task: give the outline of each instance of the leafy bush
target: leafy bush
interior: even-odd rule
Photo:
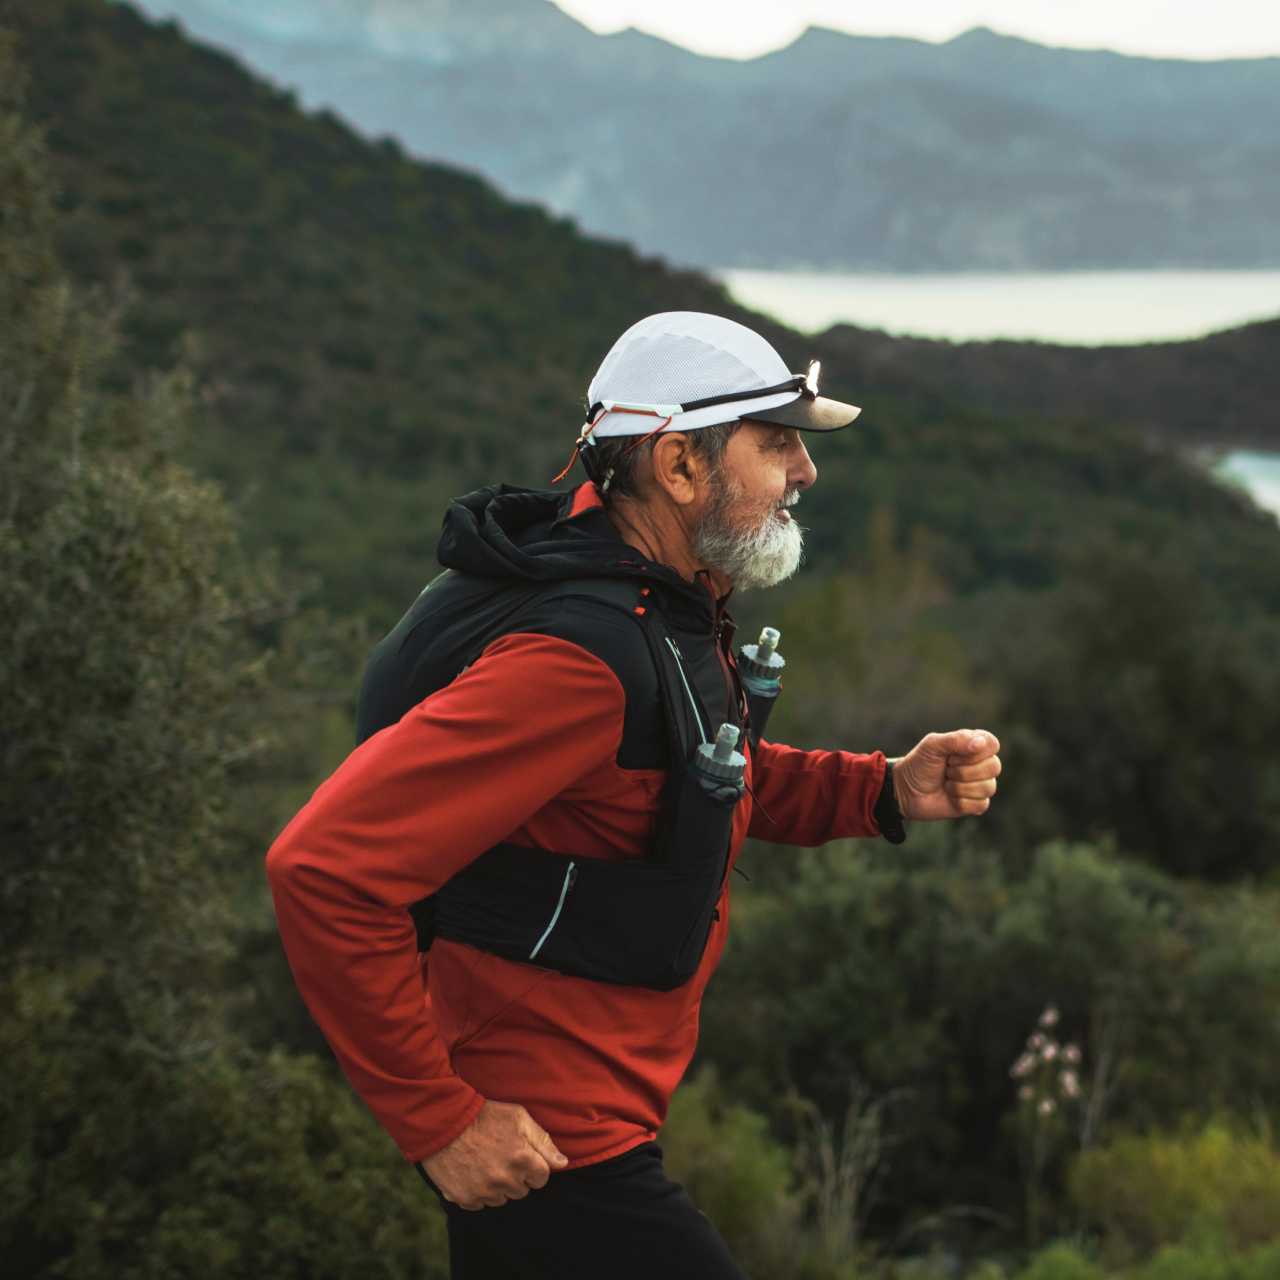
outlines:
[[[1028,1266],[1017,1274],[1016,1280],[1105,1280],[1103,1271],[1094,1263],[1085,1257],[1071,1245],[1060,1243],[1051,1246],[1036,1256]]]
[[[1016,729],[1009,756],[1023,765],[1010,771],[1001,802],[993,807],[993,829],[1008,848],[1050,837],[1089,840],[1110,833],[1122,849],[1173,873],[1223,880],[1275,871],[1280,865],[1280,758],[1274,749],[1272,709],[1280,702],[1280,670],[1273,658],[1280,640],[1275,614],[1264,619],[1233,608],[1225,618],[1222,601],[1181,551],[1134,544],[1111,547],[1091,538],[1067,558],[1066,580],[1057,591],[1023,599],[993,634],[993,654],[1006,702],[998,721]]]
[[[1071,1196],[1103,1232],[1109,1255],[1119,1258],[1148,1256],[1163,1246],[1207,1236],[1221,1241],[1227,1252],[1237,1252],[1263,1243],[1280,1242],[1280,1154],[1266,1133],[1247,1133],[1220,1119],[1184,1135],[1127,1135],[1079,1156],[1070,1175]]]
[[[232,833],[237,770],[271,763],[271,736],[261,722],[281,713],[291,678],[267,679],[271,661],[263,639],[293,606],[269,565],[249,564],[238,552],[233,518],[220,494],[176,463],[173,449],[193,421],[189,382],[181,373],[131,389],[112,388],[113,328],[100,307],[69,289],[51,249],[53,209],[40,142],[22,123],[9,43],[0,35],[0,598],[10,630],[0,655],[0,798],[5,848],[0,985],[0,1054],[7,1084],[0,1099],[0,1251],[12,1275],[93,1280],[168,1280],[172,1277],[372,1277],[405,1280],[445,1275],[443,1224],[435,1203],[325,1063],[247,1052],[226,1025],[225,958],[237,927],[230,907],[240,879]]]
[[[1280,1275],[1280,1247],[1268,1246],[1235,1256],[1214,1248],[1173,1247],[1164,1249],[1146,1264],[1126,1274],[1126,1280],[1232,1280],[1273,1280]]]
[[[91,954],[104,938],[129,938],[141,911],[209,940],[220,928],[206,918],[209,885],[225,851],[216,820],[231,764],[261,756],[267,737],[254,721],[267,699],[266,661],[252,629],[260,620],[286,611],[283,590],[266,567],[248,566],[238,554],[232,517],[219,492],[178,465],[172,455],[193,417],[189,380],[181,373],[145,383],[132,395],[103,389],[114,346],[113,325],[97,299],[80,299],[70,290],[51,251],[53,212],[40,148],[14,109],[16,71],[0,44],[0,371],[0,553],[0,613],[12,626],[0,657],[4,758],[0,789],[6,841],[22,853],[3,867],[4,948],[28,958]]]
[[[79,1280],[169,1280],[173,1277],[375,1278],[379,1280],[430,1280],[448,1275],[443,1215],[416,1175],[378,1131],[333,1068],[314,1059],[245,1055],[231,1043],[166,1042],[114,999],[99,966],[86,966],[71,974],[26,970],[12,974],[0,992],[0,1043],[7,1079],[0,1115],[6,1142],[0,1169],[0,1245],[12,1274],[33,1277],[60,1275]]]
[[[966,836],[918,827],[900,849],[844,845],[813,851],[760,849],[753,860],[780,859],[792,872],[787,888],[763,893],[735,888],[735,938],[703,1015],[703,1051],[738,1098],[768,1114],[785,1134],[789,1117],[777,1103],[792,1088],[817,1102],[830,1123],[843,1115],[852,1076],[889,1101],[884,1119],[892,1156],[874,1224],[900,1231],[905,1221],[964,1203],[1016,1223],[1024,1202],[1015,1063],[1047,1002],[1061,1010],[1060,1040],[1080,1046],[1079,1096],[1055,1121],[1054,1147],[1038,1165],[1046,1193],[1043,1229],[1068,1226],[1061,1182],[1067,1155],[1086,1138],[1097,1140],[1118,1122],[1144,1126],[1185,1112],[1280,1105],[1280,1031],[1273,1014],[1280,996],[1280,950],[1274,900],[1235,889],[1206,893],[1088,846],[1058,844],[1039,849],[1026,879],[1010,877],[995,854],[964,847]]]
[[[858,1265],[868,1251],[859,1237],[874,1184],[875,1167],[880,1157],[879,1107],[856,1093],[840,1127],[830,1125],[810,1106],[794,1098],[791,1109],[804,1119],[802,1138],[793,1153],[771,1136],[765,1116],[727,1098],[713,1066],[704,1066],[696,1077],[677,1090],[661,1135],[668,1169],[716,1225],[747,1273],[777,1280],[849,1280],[871,1273]]]
[[[707,1068],[676,1091],[660,1138],[669,1175],[682,1183],[700,1209],[711,1218],[742,1265],[750,1272],[785,1277],[795,1275],[795,1243],[802,1205],[794,1186],[790,1154],[768,1135],[765,1117],[743,1106],[725,1101],[713,1069]]]
[[[1037,1254],[1025,1268],[1016,1272],[1014,1280],[1132,1280],[1273,1280],[1280,1275],[1280,1247],[1267,1246],[1242,1253],[1234,1253],[1212,1245],[1167,1247],[1143,1264],[1118,1272],[1101,1266],[1073,1245],[1058,1242]],[[974,1272],[967,1280],[1003,1280],[1005,1272],[986,1267]]]

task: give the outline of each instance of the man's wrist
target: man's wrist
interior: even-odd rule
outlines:
[[[892,844],[902,844],[906,838],[905,821],[899,803],[893,776],[896,760],[886,758],[885,773],[880,793],[875,805],[873,814],[881,835]]]

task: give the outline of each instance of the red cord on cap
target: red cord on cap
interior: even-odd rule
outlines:
[[[672,416],[667,416],[661,424],[652,431],[644,435],[639,437],[628,446],[624,452],[624,456],[630,454],[643,443],[664,430],[672,422]],[[621,412],[640,412],[631,410],[617,410]]]
[[[557,475],[552,478],[551,483],[556,484],[566,477],[572,469],[580,454],[581,444],[581,436],[578,442],[576,442],[565,466]]]
[[[623,408],[616,408],[602,413],[596,422],[585,425],[577,440],[565,467],[552,479],[551,483],[558,483],[567,476],[580,456],[582,447],[588,440],[596,425],[610,412],[639,414],[643,416],[659,416],[651,411]],[[637,438],[624,452],[627,456],[640,445],[665,429],[672,422],[672,416],[668,415],[653,431]]]
[[[596,423],[587,423],[582,429],[565,467],[552,479],[551,483],[558,483],[567,476],[580,456],[582,447],[594,429]]]

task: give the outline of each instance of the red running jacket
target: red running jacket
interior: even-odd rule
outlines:
[[[689,983],[668,992],[596,982],[509,960],[440,938],[421,956],[407,906],[435,892],[452,874],[502,840],[582,857],[645,857],[666,772],[635,765],[635,708],[616,671],[571,627],[546,624],[500,636],[456,679],[365,740],[320,787],[276,839],[266,858],[279,929],[298,987],[351,1083],[410,1161],[421,1161],[452,1142],[475,1118],[484,1099],[521,1103],[576,1167],[601,1161],[654,1138],[696,1046],[700,1000],[725,946],[731,910],[727,876],[701,966]],[[545,576],[552,562],[579,576],[607,565],[655,584],[721,667],[732,661],[722,601],[637,554],[615,535],[591,485],[569,495],[494,488],[460,500],[450,510],[439,556],[466,572]],[[836,838],[879,834],[873,812],[884,778],[884,755],[800,750],[762,740],[748,760],[750,790],[735,812],[730,867],[747,835],[811,847]]]

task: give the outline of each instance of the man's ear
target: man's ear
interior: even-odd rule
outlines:
[[[653,483],[679,506],[689,506],[696,502],[702,474],[700,463],[690,446],[687,432],[660,433],[653,445],[651,459]]]

